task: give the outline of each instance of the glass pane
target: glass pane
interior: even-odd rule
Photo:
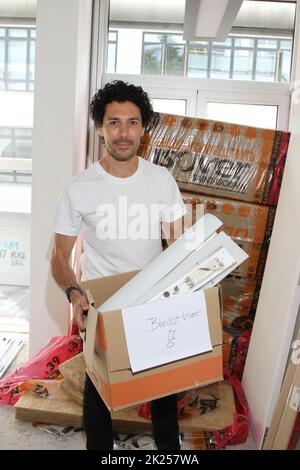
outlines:
[[[272,129],[276,129],[277,115],[278,110],[277,106],[252,105],[248,104],[224,103],[211,102],[207,104],[207,118],[209,119],[239,124]]]
[[[166,49],[166,67],[165,72],[168,76],[169,75],[183,76],[184,68],[184,46],[167,46]]]
[[[27,38],[27,29],[17,28],[19,29],[9,29],[9,35],[10,37],[14,37]]]
[[[165,39],[165,35],[163,34],[150,34],[146,33],[145,35],[144,33],[144,42],[146,43],[150,42],[151,43],[163,43]]]
[[[254,47],[254,41],[253,39],[242,37],[244,38],[235,38],[234,45],[235,43],[235,47],[239,47],[252,48]]]
[[[15,134],[16,138],[21,137],[27,137],[31,138],[32,136],[32,130],[30,129],[25,129],[19,128],[21,129],[15,129],[14,136]]]
[[[35,76],[35,41],[30,41],[30,54],[29,73],[29,78],[30,80],[34,80]]]
[[[4,78],[5,62],[5,44],[4,40],[0,40],[0,79],[2,79]]]
[[[31,38],[36,38],[36,30],[35,29],[33,30],[30,31]]]
[[[144,54],[143,73],[148,74],[161,74],[161,68],[162,50],[161,46],[144,45]]]
[[[32,158],[32,141],[29,139],[18,139],[15,141],[14,150],[14,154],[13,156],[17,158]]]
[[[175,35],[167,35],[166,42],[169,43],[185,43],[184,39],[183,41],[183,37],[182,35],[178,35],[174,34]]]
[[[1,138],[0,141],[0,156],[3,158],[13,158],[14,156],[14,144],[12,138],[12,137],[8,138]]]
[[[282,49],[286,49],[291,50],[292,48],[292,40],[283,40],[285,41],[280,41],[280,48]]]
[[[206,77],[207,75],[208,59],[208,49],[191,47],[189,50],[188,63],[188,76],[193,77]]]
[[[276,59],[276,51],[257,51],[256,72],[256,80],[261,81],[275,81]]]
[[[25,91],[26,89],[26,83],[24,82],[11,82],[11,81],[7,83],[7,90],[12,91]]]
[[[271,48],[276,49],[277,47],[277,41],[275,40],[265,39],[261,39],[263,40],[258,40],[258,48]]]
[[[14,181],[14,177],[12,172],[10,173],[6,173],[0,172],[0,182],[9,183]]]
[[[152,105],[155,112],[158,112],[172,114],[185,115],[186,113],[186,104],[187,104],[186,100],[176,99],[167,99],[155,98],[151,98]]]
[[[225,79],[229,78],[230,66],[230,62],[231,50],[221,49],[214,49],[213,51],[212,49],[211,60],[211,75],[210,73],[211,78],[216,78]]]
[[[224,41],[226,42],[212,42],[212,45],[229,46],[231,46],[232,43],[232,39],[230,38],[228,38]]]
[[[11,129],[3,127],[0,127],[0,138],[7,137],[7,136],[10,137],[11,135]]]
[[[30,173],[26,174],[22,173],[24,174],[17,173],[16,177],[16,181],[20,183],[32,183],[32,175]]]
[[[115,32],[110,31],[109,34],[109,41],[114,41],[114,43],[117,39],[117,33]]]
[[[280,77],[280,81],[287,82],[289,82],[290,78],[291,64],[291,51],[282,51],[281,54],[281,66]]]
[[[5,29],[4,28],[0,28],[0,37],[5,37]]]
[[[11,147],[12,140],[10,137],[6,137],[6,138],[1,137],[0,140],[0,157],[2,157],[4,158],[7,154],[8,153],[7,148],[9,151],[10,145]],[[12,152],[9,152],[9,154],[7,157],[7,158],[11,158],[12,156]]]
[[[29,89],[30,91],[34,91],[34,83],[30,83],[29,85]]]
[[[115,73],[116,53],[116,44],[108,44],[107,64],[107,65],[106,69],[107,73]]]
[[[8,79],[26,79],[26,70],[27,48],[27,41],[16,41],[10,40],[8,47]]]
[[[252,80],[253,58],[253,51],[245,50],[234,50],[234,55],[233,78],[237,80]]]

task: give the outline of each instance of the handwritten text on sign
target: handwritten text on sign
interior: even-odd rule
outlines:
[[[169,299],[127,308],[122,310],[125,333],[130,362],[132,371],[136,372],[173,361],[212,350],[204,292],[198,291]]]

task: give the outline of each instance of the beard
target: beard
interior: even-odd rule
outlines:
[[[139,144],[134,145],[136,144],[135,143],[126,139],[123,140],[113,141],[111,145],[106,143],[105,145],[107,150],[109,153],[115,160],[120,161],[127,161],[136,156],[136,153],[139,146]],[[122,149],[118,148],[117,145],[121,143],[124,143],[129,144],[129,147]]]

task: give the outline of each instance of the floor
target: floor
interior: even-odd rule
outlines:
[[[56,426],[51,426],[43,430],[33,426],[31,422],[25,422],[14,419],[13,407],[9,405],[0,405],[0,420],[1,424],[0,431],[0,450],[81,450],[85,449],[85,438],[83,430],[66,429]],[[116,441],[115,446],[116,450],[132,449],[139,450],[148,450],[155,449],[152,437],[148,435],[134,436],[129,436],[121,435]],[[20,334],[18,335],[25,340],[25,343],[14,361],[8,370],[7,375],[15,370],[25,364],[28,358],[28,335]],[[255,444],[250,434],[248,440],[243,445],[233,446],[228,446],[225,450],[255,450]],[[189,449],[188,445],[184,440],[182,443],[182,449]]]

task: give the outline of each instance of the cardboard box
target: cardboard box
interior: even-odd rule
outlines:
[[[300,393],[300,364],[298,364],[293,382],[290,388],[289,392],[282,415],[272,447],[272,450],[286,450],[288,446],[293,430],[297,414],[300,410],[300,399],[299,401]]]
[[[267,256],[270,237],[271,237],[275,214],[275,208],[264,205],[252,204],[244,202],[185,192],[181,192],[183,200],[187,207],[188,215],[190,219],[189,223],[195,223],[203,213],[210,213],[214,215],[224,223],[223,231],[249,255],[249,258],[235,269],[231,274],[253,279],[262,278]]]
[[[94,299],[94,305],[89,308],[84,350],[87,372],[105,403],[110,411],[114,411],[139,404],[174,393],[194,388],[223,380],[222,367],[222,334],[218,288],[206,289],[205,294],[210,334],[213,350],[210,352],[179,360],[133,374],[131,370],[127,348],[121,310],[115,310],[99,314],[95,309],[135,275],[136,271],[107,277],[81,283],[82,287],[91,294],[90,302]]]
[[[177,182],[181,190],[250,202],[275,206],[277,205],[289,142],[290,134],[286,132],[263,129],[229,123],[197,118],[159,113],[155,113],[154,119],[144,134],[137,154],[156,164],[168,168]]]
[[[265,440],[263,444],[263,450],[286,450],[292,433],[293,427],[297,413],[294,402],[295,391],[300,390],[300,364],[293,363],[292,356],[291,356],[284,378],[276,407],[273,414],[270,426],[267,431]],[[299,331],[297,339],[299,342],[300,338],[300,333]]]
[[[203,431],[217,431],[233,425],[236,412],[235,401],[232,386],[228,381],[224,381],[203,387],[185,392],[184,401],[184,408],[180,413],[178,422],[179,426],[180,433],[189,433]],[[139,407],[134,407],[112,413],[113,428],[115,432],[126,434],[152,433],[152,425],[151,421],[139,416],[138,411]]]

